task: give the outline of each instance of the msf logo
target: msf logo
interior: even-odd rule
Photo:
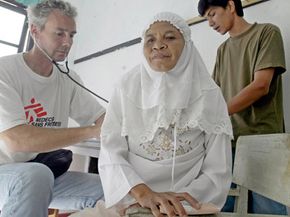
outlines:
[[[38,118],[42,117],[48,114],[46,112],[41,104],[36,102],[34,98],[32,98],[30,102],[31,102],[31,104],[27,106],[24,107],[26,118],[29,122],[30,125],[35,119],[35,117]]]

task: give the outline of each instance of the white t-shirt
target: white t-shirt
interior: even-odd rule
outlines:
[[[84,90],[73,82],[64,74],[60,72],[54,66],[52,74],[48,77],[41,76],[32,71],[26,64],[23,58],[23,54],[18,54],[0,58],[0,132],[22,124],[28,124],[40,127],[51,128],[67,128],[69,116],[82,126],[88,126],[95,122],[97,118],[101,116],[105,111],[104,109],[91,94]],[[33,159],[38,153],[10,153],[4,141],[0,141],[0,164],[15,162],[23,162]],[[70,72],[71,76],[81,83],[79,76],[74,72]]]

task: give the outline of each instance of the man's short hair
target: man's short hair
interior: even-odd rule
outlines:
[[[46,22],[48,17],[52,11],[56,9],[60,11],[62,14],[72,18],[75,18],[77,15],[76,8],[72,6],[69,2],[66,2],[62,0],[45,0],[35,5],[30,6],[27,8],[27,12],[28,20],[29,24],[33,24],[42,29],[44,28]]]
[[[198,4],[198,11],[201,16],[204,16],[205,12],[209,9],[210,6],[219,6],[225,8],[226,8],[227,5],[229,1],[233,1],[235,5],[236,12],[238,16],[243,17],[244,13],[243,14],[243,9],[242,5],[241,0],[200,0]]]

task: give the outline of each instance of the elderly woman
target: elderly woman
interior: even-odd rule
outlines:
[[[169,216],[186,216],[183,201],[194,208],[199,209],[201,203],[212,203],[220,208],[224,205],[231,181],[231,143],[232,131],[226,105],[219,89],[210,77],[200,56],[191,39],[191,32],[185,21],[174,13],[164,12],[156,15],[146,27],[143,34],[142,41],[144,58],[142,62],[125,75],[115,89],[111,98],[101,133],[101,150],[99,162],[99,169],[105,196],[106,206],[111,207],[115,205],[127,206],[135,203],[150,209],[154,216],[160,216],[161,211]]]

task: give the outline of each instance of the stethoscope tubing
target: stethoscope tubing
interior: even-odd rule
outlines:
[[[68,66],[68,62],[66,59],[65,63],[66,71],[62,70],[60,66],[59,68],[59,64],[56,61],[52,60],[52,62],[60,72],[68,76],[69,80],[70,79],[78,85],[93,95],[107,103],[108,103],[108,100],[107,100],[99,95],[90,90],[70,76],[70,70]]]

